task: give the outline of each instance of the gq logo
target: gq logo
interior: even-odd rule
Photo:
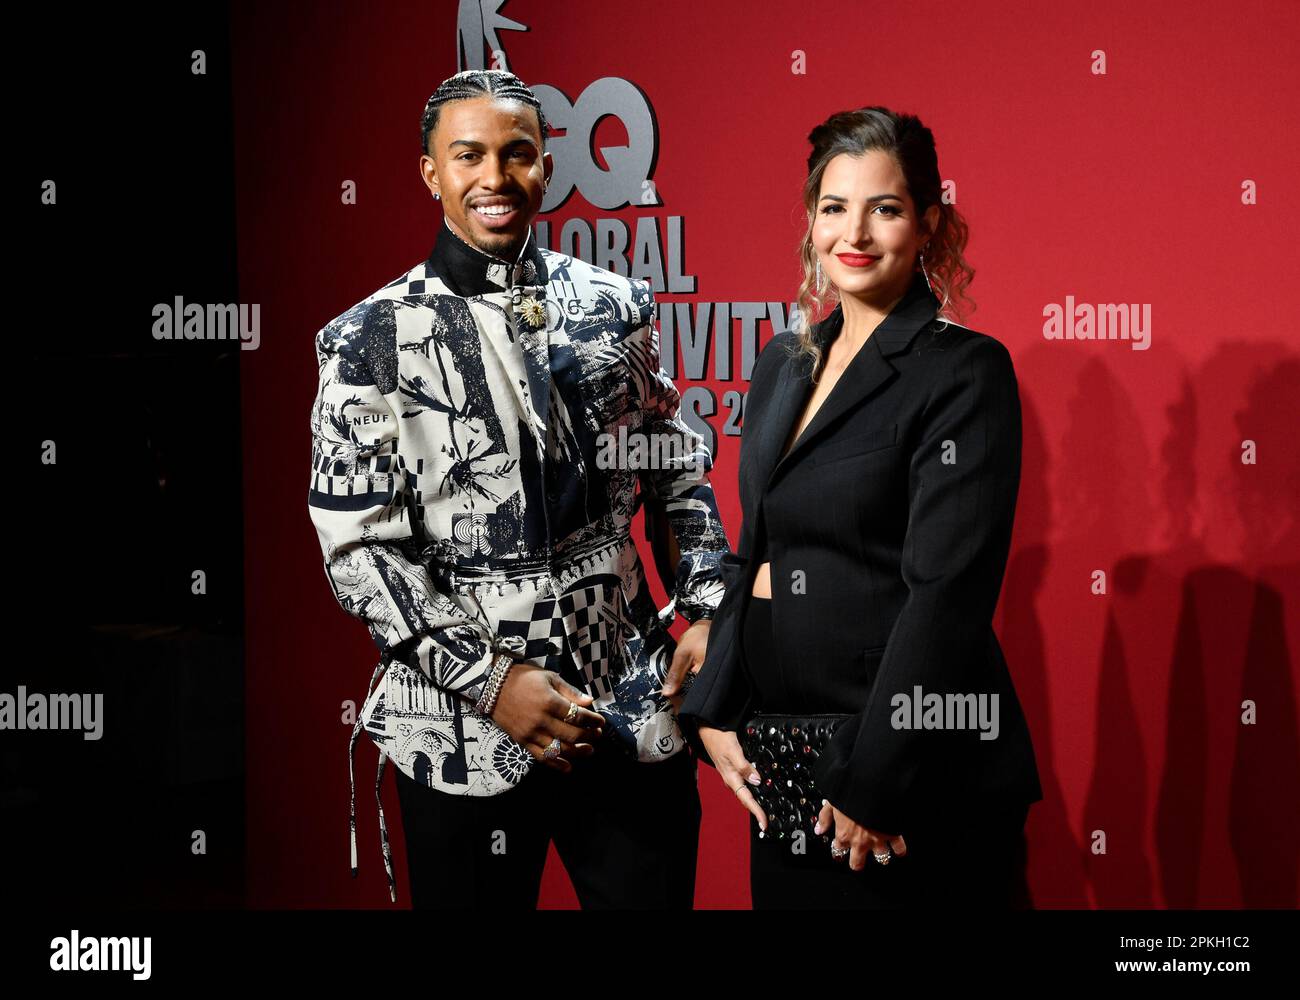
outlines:
[[[658,205],[662,204],[648,175],[656,157],[657,127],[648,98],[638,87],[621,78],[605,77],[591,83],[574,103],[561,91],[546,84],[533,86],[550,123],[565,134],[548,139],[548,148],[554,153],[555,168],[540,211],[549,212],[564,204],[575,187],[592,206],[609,211],[628,205]],[[601,152],[610,169],[603,169],[591,155],[595,128],[606,115],[618,118],[629,134],[626,147],[602,147]]]

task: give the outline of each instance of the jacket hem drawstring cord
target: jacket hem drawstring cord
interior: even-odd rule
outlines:
[[[356,829],[356,799],[354,765],[355,747],[364,726],[360,713],[351,735],[349,746],[350,814],[349,826],[350,838],[350,864],[352,877],[356,879],[358,868],[358,859]],[[397,901],[396,887],[391,858],[391,853],[381,795],[386,756],[381,749],[378,755],[379,759],[375,790],[378,812],[382,854],[389,886],[390,898],[393,903]],[[381,659],[374,672],[363,705],[368,702],[378,680],[385,669],[385,662]]]

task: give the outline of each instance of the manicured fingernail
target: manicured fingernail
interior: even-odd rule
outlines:
[[[751,773],[747,779],[750,784],[757,785],[761,784],[761,780],[760,776],[756,773]]]
[[[817,822],[814,827],[814,834],[820,836],[822,832],[822,830],[820,822]]]

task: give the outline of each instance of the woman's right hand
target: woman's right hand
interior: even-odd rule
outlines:
[[[697,731],[705,749],[725,784],[734,792],[744,807],[756,817],[761,830],[766,830],[767,817],[750,790],[750,785],[758,785],[761,779],[757,768],[746,760],[735,732],[700,726]]]

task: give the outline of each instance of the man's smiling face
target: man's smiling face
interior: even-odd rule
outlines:
[[[485,252],[511,262],[516,260],[543,201],[545,186],[554,166],[551,154],[542,152],[542,140],[537,112],[524,102],[485,95],[480,98],[451,101],[441,108],[436,129],[430,134],[427,154],[420,159],[422,177],[430,190],[440,195],[447,224],[461,238]]]

